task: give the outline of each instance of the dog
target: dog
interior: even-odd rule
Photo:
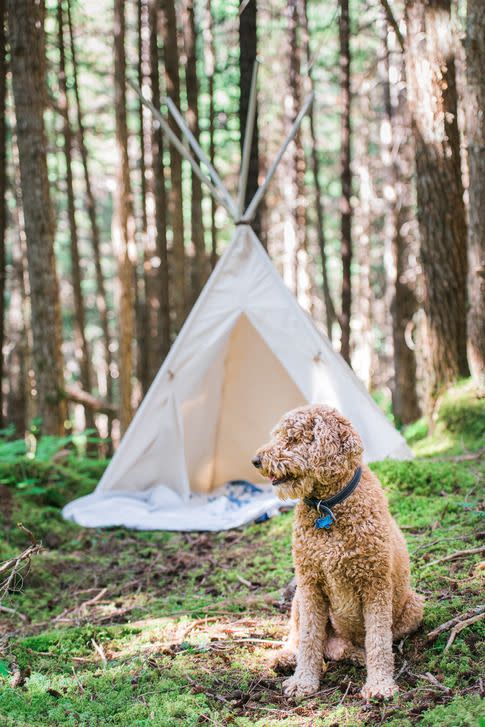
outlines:
[[[318,692],[322,671],[326,670],[325,658],[331,660],[350,659],[366,665],[367,677],[361,692],[364,699],[391,697],[398,689],[393,677],[393,659],[392,642],[416,630],[422,621],[424,599],[411,589],[409,556],[403,535],[389,511],[386,497],[378,478],[362,463],[363,445],[359,436],[348,420],[334,408],[323,405],[308,405],[293,410],[284,415],[271,434],[271,440],[259,449],[252,462],[266,478],[270,478],[280,499],[299,499],[295,512],[293,534],[293,555],[297,585],[292,604],[289,632],[286,644],[273,661],[275,669],[282,671],[294,670],[294,674],[283,683],[285,694],[291,697],[302,697]]]

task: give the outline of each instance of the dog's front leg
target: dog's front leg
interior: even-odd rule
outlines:
[[[385,584],[374,583],[363,598],[363,606],[365,629],[365,645],[367,676],[366,682],[361,693],[364,698],[380,697],[384,698],[391,697],[398,689],[393,678],[394,659],[392,649],[392,595],[391,588]]]
[[[299,642],[295,674],[284,682],[284,691],[287,696],[306,696],[318,691],[323,662],[323,651],[325,632],[328,616],[328,605],[320,588],[315,584],[302,584],[298,583],[299,634]]]

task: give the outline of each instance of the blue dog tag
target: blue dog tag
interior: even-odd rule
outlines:
[[[325,516],[317,518],[315,521],[315,527],[318,529],[329,529],[333,523],[333,519],[331,515],[330,514],[326,514]]]

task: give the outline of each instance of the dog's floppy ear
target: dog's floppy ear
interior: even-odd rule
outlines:
[[[340,429],[341,448],[343,453],[347,455],[360,457],[363,452],[363,444],[361,438],[353,428],[346,421],[345,425],[341,424]]]

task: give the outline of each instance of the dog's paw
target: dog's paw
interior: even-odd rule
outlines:
[[[271,662],[271,666],[277,673],[287,675],[291,674],[295,670],[297,661],[296,653],[288,649],[282,649],[275,654]]]
[[[361,695],[365,700],[369,700],[373,698],[384,699],[392,698],[398,691],[398,687],[395,683],[392,678],[382,678],[366,682],[361,691]]]
[[[284,681],[283,686],[284,692],[286,696],[295,698],[308,696],[318,691],[319,687],[319,678],[309,675],[304,674],[296,675],[296,674]]]

